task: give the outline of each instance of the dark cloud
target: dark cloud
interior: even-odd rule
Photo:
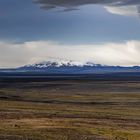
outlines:
[[[75,7],[88,4],[104,4],[116,6],[131,5],[140,5],[140,0],[34,0],[35,3],[39,3],[41,6],[45,8],[45,6],[48,10],[50,8],[61,7]]]
[[[140,0],[34,0],[34,2],[40,4],[40,7],[47,10],[59,7],[61,7],[65,9],[65,11],[73,10],[74,8],[74,10],[77,9],[78,5],[79,6],[90,4],[99,4],[111,6],[137,6],[138,10],[138,13],[140,13],[139,6],[140,8]]]

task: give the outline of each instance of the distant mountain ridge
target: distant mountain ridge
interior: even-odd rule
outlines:
[[[0,69],[1,76],[4,73],[31,73],[48,74],[91,74],[110,73],[127,72],[140,72],[140,66],[122,67],[124,66],[112,66],[97,64],[90,62],[83,63],[74,61],[46,61],[39,63],[31,64],[16,68],[10,69]]]
[[[26,65],[22,67],[17,68],[16,70],[21,71],[32,71],[41,72],[50,73],[67,74],[87,74],[98,73],[115,72],[140,72],[140,66],[125,67],[121,66],[109,66],[105,65],[97,64],[90,62],[83,63],[74,61],[47,61],[39,63],[38,63]]]

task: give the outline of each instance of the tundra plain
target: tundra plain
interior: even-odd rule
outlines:
[[[102,80],[82,79],[67,79],[54,80],[56,79],[50,80],[23,80],[19,78],[21,80],[14,79],[16,80],[1,80],[0,83],[0,139],[3,140],[140,140],[140,84],[139,80],[131,80],[131,78],[126,80],[116,80],[112,79],[108,80],[100,79]]]

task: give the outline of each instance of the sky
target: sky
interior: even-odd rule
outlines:
[[[24,65],[43,61],[47,61],[53,59],[60,59],[78,61],[83,63],[89,61],[98,64],[127,66],[140,65],[140,1],[138,0],[76,0],[23,0],[0,0],[0,68],[7,68],[23,66]]]

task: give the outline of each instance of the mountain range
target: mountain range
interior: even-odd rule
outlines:
[[[130,66],[125,67],[121,66],[112,66],[97,64],[95,64],[91,62],[82,63],[74,61],[46,61],[44,62],[32,64],[27,65],[13,69],[4,69],[0,71],[4,71],[25,72],[36,72],[52,74],[85,74],[102,73],[119,72],[140,72],[140,66]]]

